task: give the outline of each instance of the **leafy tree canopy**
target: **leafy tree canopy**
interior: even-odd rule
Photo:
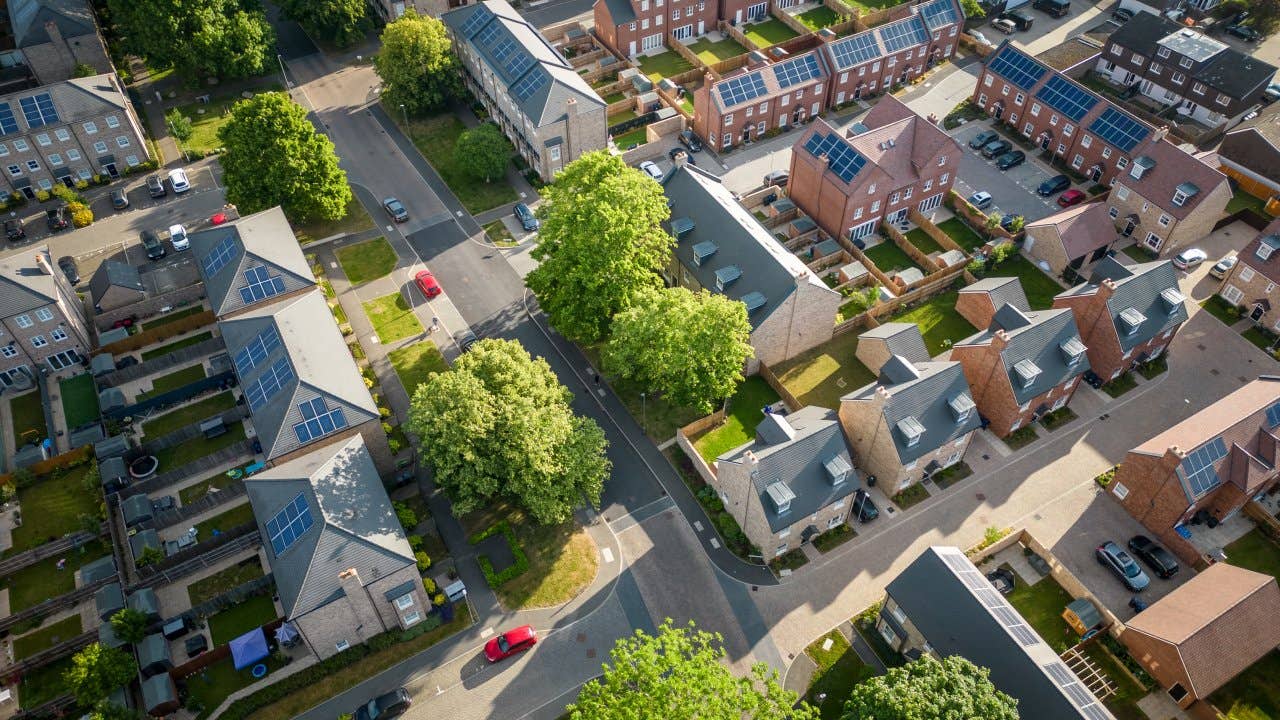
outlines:
[[[512,146],[495,124],[486,122],[474,128],[464,131],[459,138],[455,147],[455,160],[459,166],[467,169],[473,176],[486,182],[502,179],[513,151]]]
[[[137,665],[131,653],[123,649],[106,647],[98,643],[93,643],[72,656],[72,666],[63,675],[64,682],[79,703],[92,707],[105,700],[115,689],[128,683],[137,674]]]
[[[891,669],[887,675],[875,677],[855,686],[845,706],[841,720],[966,720],[972,718],[987,720],[1018,720],[1017,701],[994,687],[988,678],[989,670],[975,665],[965,658],[952,655],[939,662],[930,656],[925,656],[905,666]]]
[[[375,70],[383,83],[382,100],[392,112],[404,105],[408,114],[416,115],[443,108],[462,93],[460,67],[442,22],[436,18],[418,15],[412,11],[407,11],[403,16],[386,26],[381,37],[382,48],[374,60]]]
[[[110,15],[130,51],[146,59],[151,66],[161,68],[172,67],[188,80],[196,80],[203,76],[226,78],[240,78],[262,73],[274,59],[275,34],[256,0],[108,0]]]
[[[129,643],[137,643],[143,640],[147,635],[148,617],[144,612],[131,608],[123,608],[110,617],[110,623],[113,630],[118,638]]]
[[[372,25],[368,12],[368,2],[364,0],[283,0],[280,4],[286,16],[297,21],[311,35],[340,47],[346,47],[360,40]]]

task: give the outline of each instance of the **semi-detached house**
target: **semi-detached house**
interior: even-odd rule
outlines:
[[[1224,279],[1218,294],[1232,305],[1243,308],[1250,321],[1257,325],[1280,332],[1280,219],[1275,219],[1237,254],[1237,263]]]
[[[829,102],[831,106],[838,106],[866,96],[887,91],[895,84],[903,84],[917,77],[938,63],[954,56],[964,17],[957,4],[950,0],[932,0],[916,6],[908,6],[909,15],[877,27],[839,39],[831,39],[824,32],[818,35],[828,41],[824,47],[830,67],[832,78]]]
[[[696,134],[723,150],[764,137],[767,132],[801,125],[825,110],[828,76],[826,62],[820,49],[814,50],[771,63],[762,52],[753,52],[747,66],[718,80],[708,75],[705,83],[694,92],[694,130]]]

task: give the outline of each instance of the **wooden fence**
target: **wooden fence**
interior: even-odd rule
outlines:
[[[34,619],[46,617],[60,610],[73,607],[85,600],[92,597],[97,590],[112,583],[119,581],[117,577],[110,577],[47,600],[37,605],[0,619],[0,633],[13,627]]]
[[[98,641],[99,637],[97,630],[87,632],[29,656],[17,662],[0,668],[0,676],[9,677],[20,677],[31,671],[53,663],[65,656],[70,654]]]
[[[93,455],[93,446],[84,446],[35,463],[24,468],[37,477],[46,475],[56,470],[62,470],[78,466],[88,461]],[[0,484],[17,483],[13,474],[0,475]]]
[[[138,529],[162,529],[178,525],[212,509],[231,502],[245,495],[246,491],[244,483],[238,480],[216,492],[211,492],[191,504],[185,504],[180,507],[155,513],[152,518],[137,525]]]
[[[120,340],[100,347],[93,351],[93,355],[104,353],[117,354],[130,352],[176,337],[212,324],[216,319],[212,311],[204,311],[171,322],[151,330],[144,330]]]
[[[763,362],[759,364],[758,373],[775,391],[790,410],[793,411],[798,410],[802,405],[794,395],[789,391],[772,370]]]
[[[155,358],[108,373],[98,378],[97,382],[102,385],[117,386],[181,365],[187,365],[197,360],[225,349],[225,343],[221,337],[214,337],[198,343]]]
[[[42,561],[75,549],[105,534],[106,530],[105,522],[97,535],[79,531],[36,547],[32,549],[7,558],[0,562],[0,577],[6,576],[17,571]]]
[[[224,559],[251,547],[257,547],[261,542],[256,523],[247,523],[230,530],[208,541],[203,542],[166,558],[160,562],[137,569],[139,579],[134,589],[164,585],[218,563]]]
[[[118,495],[121,500],[139,494],[148,494],[165,488],[198,474],[207,473],[218,467],[237,460],[247,460],[253,457],[253,440],[247,439],[170,471],[141,482],[132,484],[120,491]]]
[[[967,252],[947,234],[939,229],[932,221],[925,217],[917,209],[911,209],[908,214],[908,219],[918,227],[945,250],[957,250],[963,252],[968,256]]]

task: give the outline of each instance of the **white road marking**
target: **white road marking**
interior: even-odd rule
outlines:
[[[615,560],[612,552],[610,548],[606,547],[601,550],[603,558],[605,563],[611,563]]]
[[[494,634],[494,630],[490,627],[487,627],[482,630],[480,634],[482,638],[488,638]]]
[[[606,394],[604,389],[598,387],[596,391],[600,397],[605,397]]]
[[[698,533],[703,531],[703,527],[700,521],[694,521],[693,525],[695,529]]]
[[[711,538],[710,543],[713,549],[720,549],[720,544],[716,538]]]

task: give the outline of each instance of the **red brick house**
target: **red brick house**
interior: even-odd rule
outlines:
[[[1238,260],[1225,279],[1217,294],[1233,305],[1244,308],[1250,321],[1259,326],[1274,330],[1280,330],[1280,251],[1280,219],[1275,219],[1238,253]]]
[[[1086,347],[1091,369],[1104,380],[1113,379],[1134,365],[1162,355],[1178,330],[1188,318],[1184,297],[1178,287],[1176,272],[1169,260],[1126,266],[1107,256],[1096,265],[1089,280],[1055,297],[1054,308],[1071,308]]]
[[[879,100],[862,123],[844,136],[822,119],[811,124],[793,147],[788,196],[827,233],[858,238],[875,233],[882,219],[894,221],[903,217],[913,208],[925,213],[937,207],[955,180],[962,151],[959,143],[890,95]]]
[[[1201,561],[1212,548],[1199,547],[1195,529],[1202,524],[1213,527],[1239,511],[1250,499],[1275,487],[1279,475],[1276,466],[1280,445],[1275,432],[1280,425],[1280,376],[1262,376],[1128,452],[1107,491],[1161,542],[1187,563]]]
[[[770,62],[763,53],[753,52],[747,66],[716,81],[709,73],[705,83],[694,92],[694,132],[714,147],[724,150],[764,136],[766,132],[803,124],[825,110],[828,73],[826,61],[819,48],[775,62]]]
[[[593,11],[597,36],[608,46],[628,58],[664,47],[668,32],[678,39],[699,36],[717,28],[719,1],[695,0],[596,0]]]
[[[1080,377],[1089,367],[1089,361],[1072,313],[1067,309],[1032,310],[1017,278],[988,278],[961,290],[956,305],[957,312],[982,331],[955,344],[949,358],[960,363],[970,387],[973,400],[992,433],[1003,438],[1048,412],[1060,409],[1068,403],[1079,384]]]

